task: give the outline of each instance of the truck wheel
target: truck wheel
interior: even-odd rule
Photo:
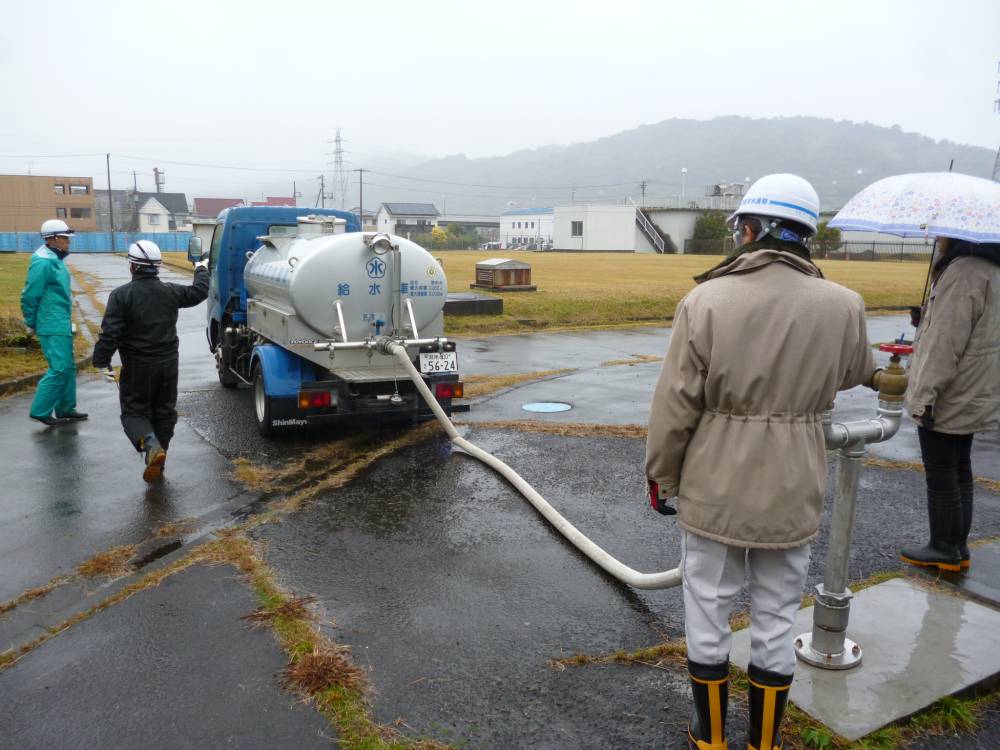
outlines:
[[[253,381],[255,419],[258,431],[262,436],[267,437],[273,434],[274,430],[271,405],[271,398],[266,395],[263,367],[259,364],[254,368]]]
[[[223,348],[220,344],[216,351],[216,362],[218,375],[220,383],[224,388],[235,388],[238,384],[238,379],[231,371],[229,365],[225,360],[223,353]]]

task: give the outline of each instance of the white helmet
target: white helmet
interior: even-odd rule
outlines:
[[[771,174],[763,177],[754,182],[744,195],[739,207],[729,218],[730,225],[734,224],[738,216],[747,215],[794,221],[808,228],[811,236],[816,233],[819,216],[819,198],[815,190],[809,182],[798,176],[790,174]]]
[[[154,242],[147,240],[138,240],[130,245],[128,252],[128,256],[130,263],[150,269],[154,270],[160,266],[162,262],[162,257],[160,249]]]
[[[74,234],[74,230],[68,227],[67,223],[59,219],[48,219],[41,225],[40,232],[42,238],[47,239],[56,236],[69,236]]]

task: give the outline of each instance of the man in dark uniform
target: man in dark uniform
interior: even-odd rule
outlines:
[[[111,369],[111,358],[116,350],[120,352],[122,363],[120,386],[121,421],[126,435],[145,459],[144,479],[149,482],[161,477],[177,418],[176,406],[178,378],[178,338],[176,328],[178,309],[196,306],[207,297],[209,286],[207,260],[196,264],[193,282],[190,286],[162,282],[157,275],[162,261],[160,249],[152,241],[140,240],[131,245],[128,252],[132,281],[114,290],[110,296],[93,356],[93,365],[99,369]]]

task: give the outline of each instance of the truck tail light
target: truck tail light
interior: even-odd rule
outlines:
[[[435,384],[435,395],[437,399],[463,398],[464,386],[462,382],[446,382]]]
[[[300,409],[319,408],[323,408],[331,406],[332,400],[330,391],[309,390],[299,391],[298,404]]]

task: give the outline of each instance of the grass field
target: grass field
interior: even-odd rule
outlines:
[[[604,254],[600,253],[575,254],[515,252],[451,252],[436,253],[444,265],[451,291],[465,291],[473,281],[476,261],[499,255],[529,262],[532,267],[532,280],[539,291],[502,293],[505,313],[501,316],[456,316],[447,318],[448,333],[495,333],[539,329],[661,324],[672,315],[678,301],[695,285],[692,277],[720,262],[721,256]],[[829,260],[818,263],[827,278],[860,292],[869,308],[901,307],[918,303],[926,272],[926,264]]]
[[[0,339],[6,340],[10,336],[17,336],[23,333],[22,318],[20,307],[20,294],[23,287],[31,255],[27,253],[2,253],[0,257]],[[47,366],[44,357],[39,350],[21,351],[0,347],[0,380],[6,380],[45,370]]]
[[[543,329],[587,328],[662,324],[672,316],[677,303],[694,285],[692,277],[719,262],[722,256],[664,255],[598,253],[575,254],[561,253],[440,251],[435,255],[443,262],[450,291],[467,291],[474,280],[476,261],[499,255],[528,262],[532,267],[532,279],[539,291],[503,293],[504,313],[499,316],[447,316],[446,327],[448,334],[482,334],[519,332]],[[919,262],[881,262],[828,260],[818,262],[826,277],[861,293],[869,309],[900,307],[917,304],[923,287],[927,266]],[[164,253],[164,261],[174,269],[190,272],[191,266],[184,253]]]

